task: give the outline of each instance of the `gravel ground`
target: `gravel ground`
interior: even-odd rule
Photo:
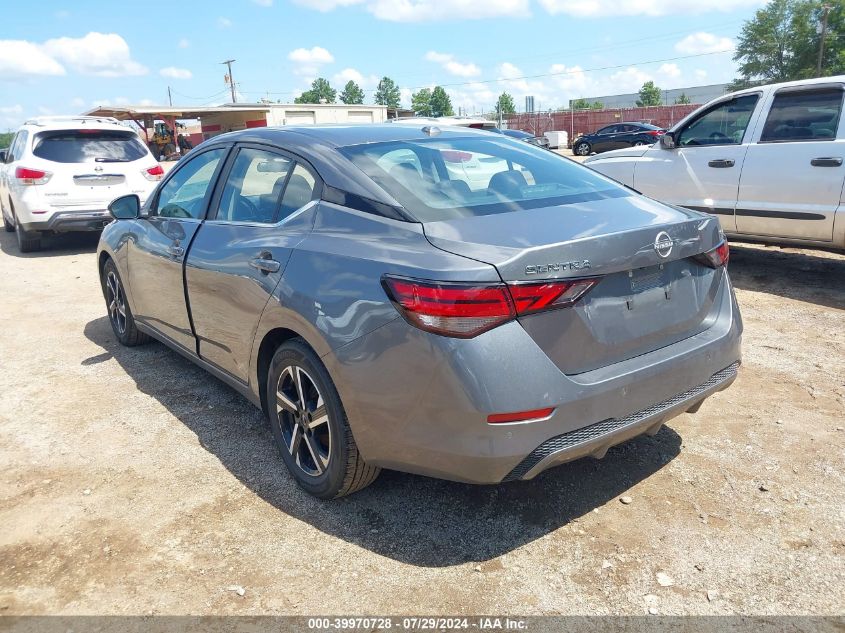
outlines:
[[[259,412],[227,387],[159,343],[128,350],[114,343],[95,273],[94,235],[63,238],[43,253],[20,257],[10,233],[0,236],[0,530],[0,614],[477,614],[842,614],[845,593],[845,256],[826,252],[735,244],[730,265],[745,320],[744,366],[734,387],[709,399],[697,414],[679,416],[658,433],[611,450],[604,460],[585,459],[545,473],[533,481],[479,488],[387,471],[364,492],[335,502],[319,502],[303,494],[285,473]]]

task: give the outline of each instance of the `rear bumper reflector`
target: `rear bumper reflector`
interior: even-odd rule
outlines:
[[[518,412],[495,414],[488,415],[487,422],[491,424],[513,423],[518,422],[537,421],[545,419],[551,416],[556,408],[552,407],[547,408]]]

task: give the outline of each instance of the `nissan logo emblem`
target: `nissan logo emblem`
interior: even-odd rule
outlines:
[[[671,253],[673,248],[674,242],[667,232],[663,231],[657,234],[654,244],[654,249],[660,258],[667,258]]]

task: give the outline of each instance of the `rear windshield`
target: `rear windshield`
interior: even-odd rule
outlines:
[[[629,191],[607,178],[550,151],[504,137],[465,137],[365,144],[341,148],[341,152],[404,207],[417,221],[426,222],[517,211],[523,209],[563,205],[631,195]]]
[[[143,158],[148,154],[148,150],[135,133],[105,130],[64,130],[52,132],[44,132],[37,135],[33,145],[33,155],[40,158],[61,163],[112,162],[128,162]]]

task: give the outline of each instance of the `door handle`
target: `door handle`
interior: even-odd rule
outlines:
[[[260,271],[264,274],[275,273],[279,271],[281,266],[280,262],[273,259],[271,255],[268,253],[250,260],[250,266]]]
[[[182,257],[184,253],[184,249],[180,246],[176,245],[171,245],[168,249],[169,254],[173,257],[176,258]]]
[[[715,159],[717,160],[712,160],[708,162],[708,166],[715,168],[730,168],[735,165],[735,161],[731,159]]]
[[[817,167],[840,167],[843,163],[843,159],[840,157],[821,157],[819,158],[815,158],[811,160],[811,165]]]

